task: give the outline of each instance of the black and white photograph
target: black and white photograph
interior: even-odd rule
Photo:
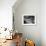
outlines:
[[[23,18],[23,24],[26,25],[34,25],[36,22],[36,17],[33,15],[26,15],[28,16],[24,15]]]

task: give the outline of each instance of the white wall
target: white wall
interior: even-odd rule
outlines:
[[[0,27],[6,27],[10,29],[12,28],[12,7],[16,1],[17,0],[0,0]]]
[[[42,46],[46,46],[46,0],[42,0],[41,3],[41,16],[40,20],[41,26],[41,34]]]
[[[21,2],[19,6],[18,4],[17,8],[15,4],[13,8],[14,15],[15,17],[14,16],[15,22],[15,28],[19,31],[17,32],[22,32],[25,39],[27,37],[29,39],[31,39],[35,41],[36,46],[41,46],[41,34],[40,23],[40,19],[41,13],[40,15],[41,9],[41,1],[39,0],[23,0],[22,3]],[[36,17],[36,25],[32,25],[34,26],[30,25],[26,26],[22,25],[22,16],[25,14],[29,14],[37,16]]]

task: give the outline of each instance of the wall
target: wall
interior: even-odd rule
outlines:
[[[18,4],[16,8],[16,5],[13,6],[13,10],[15,22],[14,21],[15,27],[16,30],[17,28],[18,32],[22,32],[23,34],[23,36],[26,40],[26,38],[29,39],[34,40],[36,45],[37,46],[41,46],[41,27],[40,29],[41,26],[40,21],[41,9],[41,1],[39,0],[23,0],[19,5]],[[36,16],[36,25],[25,25],[27,26],[23,25],[22,24],[22,16],[25,14],[31,14]],[[16,4],[17,4],[17,3],[16,2]]]
[[[41,12],[40,23],[41,27],[40,25],[41,30],[41,34],[42,46],[46,46],[46,0],[42,0],[41,3]]]
[[[15,0],[0,0],[0,27],[6,27],[10,29],[12,29],[12,8],[13,4],[17,1]]]

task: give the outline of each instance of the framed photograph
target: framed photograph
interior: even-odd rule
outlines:
[[[34,15],[23,15],[22,18],[22,24],[25,25],[35,25],[36,23],[36,16]]]

